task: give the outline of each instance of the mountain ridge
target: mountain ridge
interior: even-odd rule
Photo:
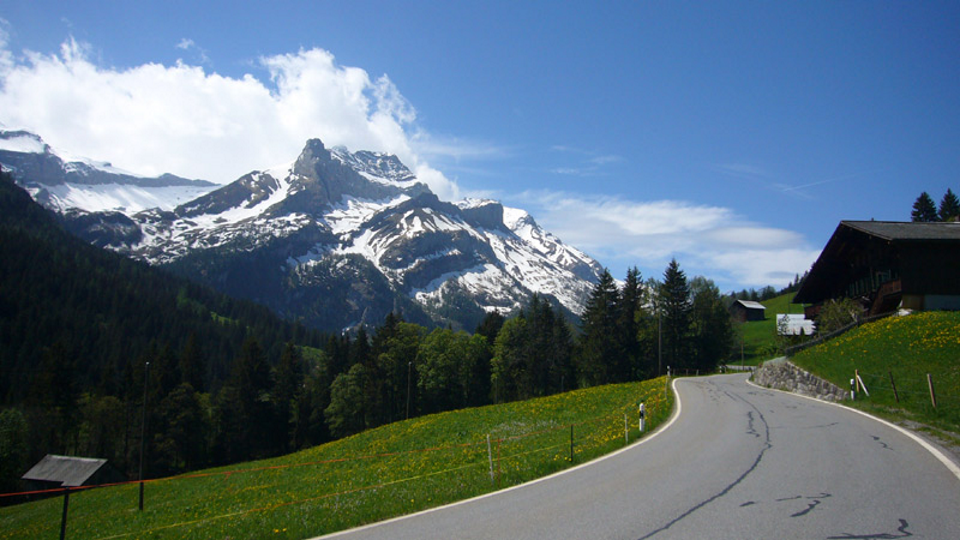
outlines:
[[[327,148],[320,139],[309,139],[296,160],[284,166],[250,172],[235,181],[203,193],[172,208],[81,208],[45,202],[43,194],[52,187],[12,169],[36,200],[58,211],[71,231],[90,242],[175,271],[236,296],[261,302],[280,314],[328,331],[364,324],[378,324],[389,311],[401,311],[414,322],[473,329],[487,312],[509,313],[522,307],[534,293],[555,301],[576,317],[603,269],[598,262],[542,229],[528,213],[491,200],[442,201],[395,156],[367,151],[352,152],[342,147]],[[0,164],[29,162],[30,155],[18,154],[0,144]],[[49,147],[42,146],[49,166],[57,164]]]

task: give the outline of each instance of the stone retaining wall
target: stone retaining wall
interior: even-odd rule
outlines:
[[[780,358],[763,363],[761,367],[757,368],[752,377],[753,381],[760,386],[788,391],[828,401],[841,401],[849,399],[849,392],[844,390],[833,384],[817,377],[796,366],[784,358]]]

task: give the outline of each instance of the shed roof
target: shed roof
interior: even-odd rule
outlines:
[[[755,301],[741,300],[737,300],[737,304],[738,303],[749,309],[757,309],[766,311],[764,310],[767,308],[760,303]]]
[[[107,463],[107,459],[100,459],[53,455],[48,454],[21,477],[25,480],[60,483],[61,487],[74,487],[81,486],[103,466]]]

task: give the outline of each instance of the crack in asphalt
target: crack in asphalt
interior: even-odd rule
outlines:
[[[878,533],[862,535],[856,535],[847,533],[843,535],[826,537],[829,540],[879,540],[905,538],[914,536],[906,529],[910,526],[905,519],[899,519],[900,527],[896,530],[901,534],[897,535],[892,533]]]
[[[809,513],[822,502],[819,500],[813,500],[813,502],[809,503],[807,508],[803,510],[790,515],[790,517],[800,517],[805,515]]]
[[[876,436],[871,436],[873,439],[875,441],[881,445],[883,449],[892,450],[886,443],[882,441],[880,437]]]
[[[753,464],[735,480],[719,492],[697,504],[663,526],[639,538],[638,540],[645,540],[667,530],[674,525],[710,503],[724,496],[740,483],[758,467],[766,451],[772,448],[770,440],[770,429],[763,414],[756,406],[739,396],[723,391],[723,394],[736,401],[740,401],[748,405],[753,411],[748,411],[747,415],[748,421],[748,428],[747,433],[763,439],[764,443]],[[754,412],[763,426],[763,435],[756,431]],[[715,383],[710,382],[711,386],[716,387]]]

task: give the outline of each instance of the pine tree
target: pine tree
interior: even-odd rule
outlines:
[[[239,444],[248,453],[247,457],[263,457],[276,448],[275,441],[263,435],[272,433],[273,417],[269,399],[270,379],[270,368],[263,350],[258,341],[253,338],[249,338],[243,343],[240,355],[235,362],[229,386],[233,386],[236,390],[239,403],[240,423]]]
[[[605,384],[609,382],[618,347],[615,339],[610,338],[617,335],[617,307],[619,300],[617,287],[609,271],[605,269],[599,281],[592,291],[582,318],[582,333],[579,344],[578,365],[578,377],[581,387]]]
[[[927,192],[922,192],[913,205],[913,209],[911,215],[912,222],[933,222],[940,221],[935,204],[933,200]]]
[[[278,363],[273,372],[273,388],[271,394],[276,420],[275,429],[279,441],[284,441],[284,450],[291,450],[294,443],[291,433],[293,426],[294,408],[302,390],[304,377],[302,367],[302,362],[298,349],[291,343],[287,343]],[[291,446],[286,446],[288,441]]]
[[[0,410],[0,493],[14,492],[18,490],[20,477],[30,465],[27,441],[29,433],[29,426],[23,413],[19,409],[11,408]]]
[[[716,368],[717,364],[728,355],[733,343],[734,335],[730,315],[723,303],[719,290],[711,280],[701,277],[696,277],[689,283],[693,297],[692,310],[692,320],[695,367],[703,372],[709,372]]]
[[[685,274],[680,268],[678,262],[674,258],[665,270],[663,283],[660,291],[662,316],[663,361],[666,365],[671,366],[675,369],[691,367],[691,354],[689,342],[692,320],[692,313],[691,292]]]
[[[617,309],[617,337],[620,355],[615,365],[614,380],[620,382],[635,380],[644,370],[640,360],[640,344],[638,340],[638,334],[639,328],[638,317],[642,307],[643,295],[642,278],[639,270],[634,267],[627,271],[625,282],[620,294]]]
[[[491,388],[492,398],[494,403],[508,402],[519,398],[518,382],[524,377],[523,372],[526,361],[524,357],[527,334],[526,329],[527,322],[526,318],[518,316],[507,320],[498,333],[494,347],[494,356],[491,362]]]
[[[949,188],[941,201],[939,209],[939,217],[941,221],[946,222],[956,220],[960,214],[960,200]]]
[[[489,345],[492,347],[500,330],[505,322],[505,318],[498,311],[492,311],[485,316],[475,331],[475,333],[485,337],[488,341]]]
[[[179,367],[181,378],[181,382],[190,384],[196,392],[204,392],[203,373],[203,362],[197,342],[197,336],[195,332],[191,332],[181,353]]]

